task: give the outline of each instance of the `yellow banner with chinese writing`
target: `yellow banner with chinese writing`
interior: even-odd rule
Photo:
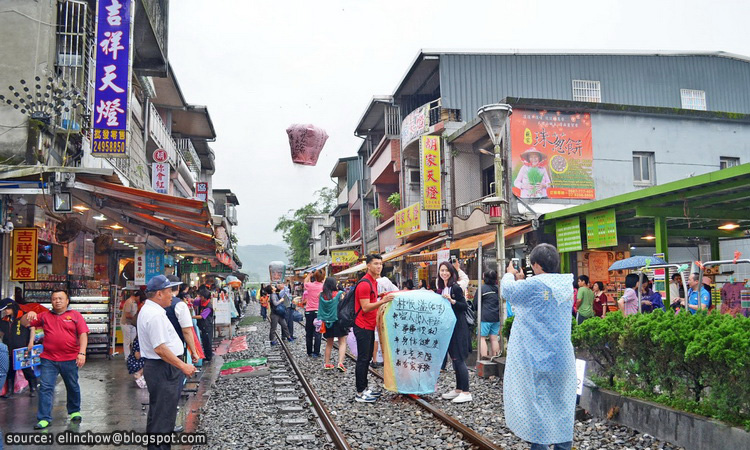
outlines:
[[[441,185],[441,163],[440,140],[440,136],[422,136],[420,139],[420,155],[421,183],[423,202],[423,206],[425,210],[442,210]]]
[[[12,247],[11,251],[12,255],[10,281],[36,281],[37,277],[38,241],[38,228],[17,228],[13,231],[12,240]]]
[[[351,250],[331,250],[332,265],[347,265],[353,262],[358,261],[359,257],[358,252]]]
[[[396,238],[401,238],[422,230],[421,229],[421,210],[420,203],[415,203],[403,209],[399,210],[394,214],[395,230],[395,234]]]

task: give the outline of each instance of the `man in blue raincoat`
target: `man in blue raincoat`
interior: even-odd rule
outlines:
[[[527,280],[509,264],[501,283],[501,295],[512,303],[515,316],[508,345],[508,353],[504,375],[503,391],[506,424],[518,437],[530,443],[532,450],[546,449],[554,443],[554,450],[570,450],[572,446],[577,385],[574,352],[571,341],[571,312],[573,300],[573,274],[558,274],[560,259],[556,248],[548,244],[540,244],[531,251],[530,260],[535,276]]]

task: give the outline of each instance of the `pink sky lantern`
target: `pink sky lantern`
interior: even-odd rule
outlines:
[[[322,129],[310,124],[292,124],[286,131],[288,135],[292,159],[294,163],[304,165],[315,166],[320,153],[328,137],[327,133]]]

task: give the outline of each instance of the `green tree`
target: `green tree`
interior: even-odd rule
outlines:
[[[329,215],[335,206],[337,196],[335,190],[331,188],[324,187],[314,193],[314,197],[318,199],[295,210],[289,210],[288,213],[280,217],[274,231],[278,231],[282,232],[283,239],[289,248],[288,254],[291,263],[294,267],[307,266],[310,262],[309,240],[311,236],[309,227],[305,220],[306,217],[313,215]]]

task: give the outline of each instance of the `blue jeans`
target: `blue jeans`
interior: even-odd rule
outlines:
[[[67,410],[68,414],[80,411],[80,405],[81,401],[80,392],[80,388],[78,382],[78,368],[75,360],[65,361],[52,361],[41,357],[41,386],[39,390],[39,398],[37,418],[38,421],[44,420],[51,422],[51,415],[54,399],[54,392],[57,375],[60,374],[66,387],[67,395]]]
[[[295,309],[291,306],[286,308],[286,315],[287,327],[289,332],[289,336],[290,338],[294,338],[294,325],[293,314]]]
[[[570,442],[560,443],[554,444],[553,450],[572,450],[572,441],[568,441]],[[531,447],[530,450],[548,450],[550,445],[531,443]]]

